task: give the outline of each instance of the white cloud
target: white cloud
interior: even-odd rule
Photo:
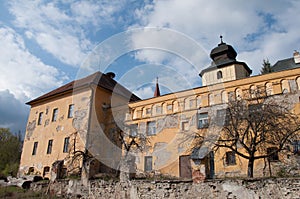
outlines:
[[[136,89],[137,90],[133,90],[133,94],[134,93],[138,96],[143,99],[145,99],[153,97],[154,93],[154,89],[151,86],[147,85],[145,87],[141,87]]]
[[[74,66],[79,66],[88,53],[94,46],[93,42],[86,36],[91,32],[100,29],[101,25],[111,23],[113,19],[112,15],[121,9],[123,1],[116,1],[113,3],[108,3],[108,1],[94,1],[58,2],[28,1],[14,0],[9,3],[10,7],[9,8],[11,14],[15,17],[14,24],[18,27],[24,29],[25,34],[28,38],[36,41],[41,48],[50,53],[59,60],[64,63]]]
[[[178,0],[166,0],[164,1],[154,1],[146,6],[142,9],[136,10],[136,17],[140,17],[139,25],[143,26],[160,27],[167,27],[183,33],[195,39],[208,52],[219,43],[219,35],[222,34],[225,42],[232,45],[238,52],[238,58],[247,63],[257,75],[263,59],[268,58],[273,64],[279,59],[291,57],[294,49],[299,49],[298,45],[300,40],[300,24],[299,17],[300,1],[286,1],[282,0],[269,2],[257,0],[242,2],[238,0],[232,0],[224,2],[217,1],[191,0],[184,1]],[[138,52],[136,58],[140,60],[165,60],[169,60],[169,56],[148,54]],[[177,42],[170,43],[165,37],[157,37],[157,43],[165,43],[173,45],[176,49]],[[141,43],[146,42],[142,40],[135,40]],[[208,66],[209,62],[203,62],[203,64]],[[188,48],[187,52],[193,53]],[[146,36],[144,40],[149,40]]]
[[[13,29],[6,27],[0,27],[0,38],[1,42],[0,49],[1,54],[0,59],[0,91],[7,90],[15,96],[19,100],[22,102],[37,96],[46,91],[62,84],[62,82],[66,77],[62,76],[59,72],[55,67],[44,64],[41,60],[30,53],[26,48],[23,39]]]

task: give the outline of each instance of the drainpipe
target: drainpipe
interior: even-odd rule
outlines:
[[[91,90],[90,104],[89,111],[88,120],[88,124],[86,136],[85,151],[84,153],[87,154],[88,152],[87,147],[88,149],[89,143],[89,137],[91,122],[92,111],[94,98],[94,92],[95,92],[93,88],[93,84],[91,83],[90,82],[89,87]],[[81,178],[82,184],[87,187],[88,186],[89,176],[89,171],[82,171]],[[83,159],[82,166],[83,168],[81,169],[85,169],[85,162]],[[85,172],[86,176],[84,178],[82,174]]]

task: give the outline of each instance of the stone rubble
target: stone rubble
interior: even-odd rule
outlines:
[[[202,182],[203,183],[196,184],[189,181],[157,181],[135,180],[125,182],[97,180],[90,181],[88,187],[83,186],[80,180],[63,180],[54,182],[51,184],[49,193],[66,198],[79,198],[86,199],[95,198],[106,199],[110,198],[119,199],[158,199],[162,198],[177,199],[183,198],[188,199],[200,198],[207,199],[205,198],[250,199],[269,198],[276,199],[287,198],[296,199],[300,199],[300,178],[272,178],[268,179],[220,179]],[[38,182],[36,183],[32,183],[31,188],[33,190],[41,190],[41,186],[46,187],[45,183]]]

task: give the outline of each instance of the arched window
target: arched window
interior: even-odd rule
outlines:
[[[298,87],[298,90],[300,90],[300,77],[298,77],[297,76],[296,81]]]
[[[249,89],[250,95],[251,98],[255,98],[259,96],[256,95],[258,95],[256,86],[252,85],[251,87],[250,85],[250,91]]]
[[[288,80],[282,80],[281,83],[282,93],[286,93],[290,92],[290,89]]]
[[[50,170],[50,167],[49,166],[45,166],[47,167],[44,167],[43,174],[44,177],[46,175],[49,174]]]
[[[179,104],[178,101],[174,101],[173,104],[173,110],[174,112],[178,112],[179,108]]]
[[[273,87],[272,83],[268,82],[269,83],[266,83],[265,87],[266,85],[266,95],[268,96],[273,95]]]
[[[236,98],[237,100],[241,100],[242,98],[242,90],[239,88],[238,87],[235,91]]]
[[[228,96],[226,91],[222,91],[221,94],[221,102],[223,103],[227,103],[228,101]]]
[[[200,108],[201,104],[201,96],[197,96],[196,101],[197,105],[196,103],[197,108]]]
[[[222,71],[218,71],[217,74],[217,79],[222,79],[223,78]]]

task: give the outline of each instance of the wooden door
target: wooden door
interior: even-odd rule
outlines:
[[[190,179],[192,178],[192,169],[190,160],[190,156],[188,155],[184,156],[180,156],[179,158],[179,162],[180,176],[181,178]]]

